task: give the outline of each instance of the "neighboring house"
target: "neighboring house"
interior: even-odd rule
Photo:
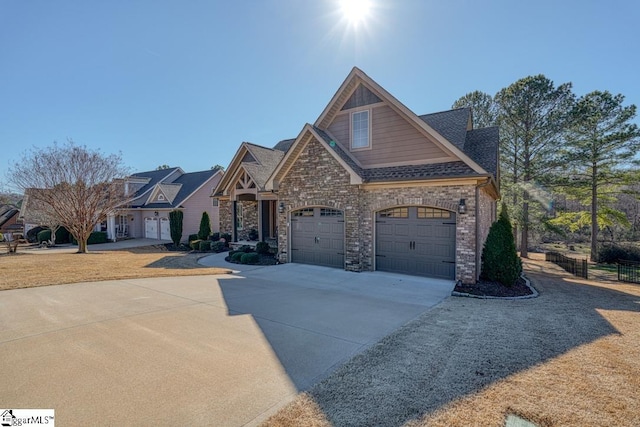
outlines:
[[[23,233],[23,225],[19,220],[20,208],[14,205],[10,204],[6,204],[4,205],[0,205],[0,233],[4,234],[7,233]]]
[[[354,68],[314,124],[306,124],[296,139],[281,141],[272,149],[246,143],[242,144],[212,196],[220,202],[220,231],[232,233],[234,241],[247,239],[246,230],[258,229],[260,240],[277,239],[280,262],[297,262],[343,268],[352,271],[378,270],[459,280],[466,283],[475,282],[479,274],[481,251],[489,229],[496,216],[496,201],[499,197],[498,174],[498,128],[473,129],[472,110],[465,108],[418,116],[411,111],[358,68]]]
[[[109,239],[114,240],[126,238],[144,238],[170,240],[169,213],[175,209],[183,211],[183,240],[187,239],[188,235],[197,233],[203,212],[207,212],[211,220],[212,232],[218,232],[219,217],[217,201],[210,199],[211,191],[216,187],[223,175],[223,170],[207,170],[198,172],[186,173],[179,167],[136,173],[125,179],[125,191],[132,194],[132,201],[124,208],[120,209],[108,218],[99,228],[107,233]]]

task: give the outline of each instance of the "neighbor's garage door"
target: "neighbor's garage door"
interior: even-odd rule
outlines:
[[[170,223],[169,218],[164,217],[160,219],[160,226],[161,234],[160,238],[163,240],[171,240],[170,229]]]
[[[435,208],[425,207],[397,207],[378,212],[376,218],[376,270],[451,279],[455,279],[455,247],[456,225],[455,213]]]
[[[306,208],[291,212],[291,260],[292,262],[344,268],[344,219],[342,211],[328,208]]]
[[[158,222],[156,218],[154,217],[146,217],[144,223],[145,221],[145,237],[147,238],[154,239],[158,239]]]

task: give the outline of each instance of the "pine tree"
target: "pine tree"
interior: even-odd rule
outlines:
[[[181,240],[183,228],[183,212],[179,210],[174,210],[169,213],[170,227],[170,232],[171,238],[175,246],[179,245]]]
[[[211,233],[211,230],[210,219],[208,214],[205,210],[202,215],[200,226],[198,234],[198,238],[201,240],[208,240]]]

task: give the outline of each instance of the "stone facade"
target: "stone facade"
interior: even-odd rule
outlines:
[[[238,201],[237,203],[243,207],[243,228],[237,230],[238,234],[235,240],[249,240],[250,229],[259,230],[258,215],[258,202],[254,201]],[[233,202],[229,200],[219,200],[220,231],[223,233],[233,234]]]
[[[428,181],[422,185],[408,186],[403,185],[365,188],[350,184],[349,174],[318,141],[312,139],[302,151],[293,166],[280,184],[278,194],[279,202],[284,202],[287,211],[278,215],[278,245],[280,262],[287,262],[289,245],[289,220],[291,212],[304,207],[319,206],[343,210],[345,222],[345,269],[351,271],[370,271],[375,269],[374,256],[375,247],[374,230],[376,212],[394,206],[424,206],[435,207],[456,212],[456,279],[466,283],[475,282],[479,273],[476,246],[476,185],[429,185]],[[493,200],[484,191],[478,211],[483,218],[478,224],[482,231],[478,233],[483,243],[490,225]],[[465,199],[468,211],[464,214],[458,214],[457,209],[460,199]]]
[[[238,234],[236,240],[239,241],[248,241],[253,239],[250,239],[251,230],[255,230],[256,236],[259,228],[258,215],[258,203],[255,201],[238,201],[237,203],[242,206],[243,216],[243,225],[242,229],[238,228],[237,232]]]

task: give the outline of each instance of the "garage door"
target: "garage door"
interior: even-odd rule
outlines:
[[[326,266],[344,268],[344,217],[342,211],[328,208],[306,208],[292,212],[291,221],[291,261],[293,262]]]
[[[171,240],[170,231],[170,223],[169,218],[164,218],[164,217],[160,219],[160,225],[161,237],[159,237],[163,240]]]
[[[376,222],[376,269],[385,271],[450,279],[455,279],[455,247],[456,225],[455,213],[435,208],[425,207],[395,207],[377,213]]]
[[[153,239],[157,239],[158,237],[158,222],[156,218],[151,217],[147,217],[146,219],[145,217],[145,237],[148,238]]]

